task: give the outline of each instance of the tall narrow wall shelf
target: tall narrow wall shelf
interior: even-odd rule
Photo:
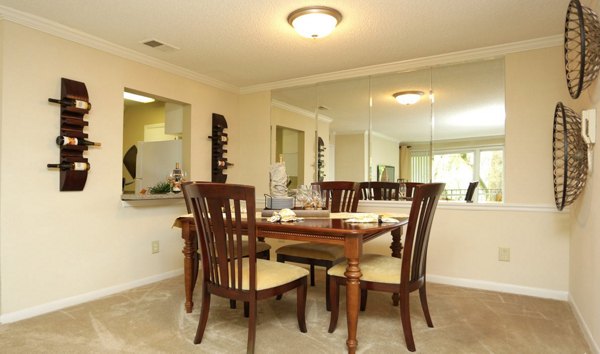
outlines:
[[[326,148],[323,139],[320,137],[318,137],[317,152],[318,156],[317,157],[317,163],[318,181],[320,182],[324,181],[326,175],[325,174],[325,160],[324,158],[325,154],[325,150]]]
[[[82,191],[87,180],[88,172],[90,165],[87,158],[82,155],[88,149],[88,145],[100,145],[84,140],[88,138],[88,134],[83,131],[88,124],[83,118],[85,114],[89,112],[91,105],[89,102],[88,92],[84,83],[64,78],[61,78],[61,95],[59,100],[50,98],[47,101],[60,104],[60,127],[59,136],[56,141],[60,148],[59,157],[59,163],[55,164],[48,164],[49,168],[60,168],[60,176],[59,185],[60,191]]]
[[[212,182],[226,183],[227,175],[223,172],[229,167],[234,165],[226,160],[228,159],[223,155],[227,152],[226,147],[228,143],[228,134],[224,131],[228,127],[227,122],[224,116],[213,112],[212,117],[212,135],[207,138],[212,139],[212,169],[211,167]]]

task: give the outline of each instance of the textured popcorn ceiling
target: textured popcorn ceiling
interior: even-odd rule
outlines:
[[[0,5],[45,18],[110,42],[171,63],[227,84],[243,87],[404,60],[562,34],[568,0],[352,0],[296,1],[286,0],[0,0]],[[343,20],[333,34],[321,40],[305,39],[296,34],[286,21],[288,14],[299,7],[316,4],[334,7],[343,14]],[[174,51],[163,51],[147,47],[139,42],[149,39],[155,39],[181,49]]]

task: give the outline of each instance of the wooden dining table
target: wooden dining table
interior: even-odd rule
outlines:
[[[391,248],[392,256],[400,257],[402,247],[401,242],[402,228],[408,221],[408,217],[404,215],[389,215],[399,221],[395,223],[356,223],[345,221],[353,215],[346,213],[332,213],[327,217],[304,218],[301,222],[271,222],[257,213],[256,224],[258,237],[328,244],[335,244],[343,246],[345,255],[347,259],[346,278],[346,304],[348,335],[347,344],[349,353],[355,353],[357,346],[357,331],[360,296],[360,258],[363,252],[363,244],[386,233],[391,233],[392,237]],[[193,215],[189,214],[176,218],[174,225],[182,230],[181,236],[183,240],[185,291],[185,308],[187,313],[191,312],[193,308],[192,298],[198,272],[198,249],[195,225]],[[393,304],[397,304],[398,300],[395,296]]]

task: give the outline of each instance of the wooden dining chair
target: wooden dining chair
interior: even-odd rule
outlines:
[[[345,259],[343,246],[312,243],[299,243],[283,246],[276,250],[278,262],[292,262],[306,264],[310,265],[310,283],[313,287],[315,283],[314,277],[315,266],[325,267],[326,270]],[[355,182],[343,181],[328,181],[326,182],[316,182],[312,185],[319,185],[324,199],[324,206],[332,212],[357,212],[358,204],[360,197],[360,184]],[[329,276],[326,274],[326,309],[330,310],[329,297]]]
[[[256,252],[257,258],[268,260],[270,260],[270,253],[271,245],[265,242],[260,238],[256,243]],[[194,288],[197,281],[198,274],[199,268],[199,255],[197,251],[193,256],[192,281],[192,289]],[[244,257],[248,256],[249,245],[246,239],[242,239],[242,253]],[[211,182],[199,181],[185,181],[181,183],[183,191],[183,186],[194,183],[209,183]],[[187,212],[191,214],[192,210],[191,206],[186,198],[184,198],[186,206]],[[235,309],[236,307],[236,300],[230,300],[230,308]],[[248,318],[247,307],[246,305],[244,315]],[[197,250],[199,251],[199,247],[195,244]],[[185,194],[185,190],[183,193]]]
[[[424,183],[418,182],[404,182],[406,189],[405,198],[412,198],[414,193],[415,188]]]
[[[390,182],[373,181],[369,182],[360,182],[361,194],[361,200],[399,200],[399,193],[400,183],[396,182]]]
[[[305,311],[308,271],[300,267],[256,258],[257,231],[256,227],[255,188],[250,186],[216,183],[193,183],[184,185],[185,197],[193,212],[196,228],[202,231],[197,233],[202,263],[202,300],[199,321],[194,343],[199,344],[202,340],[208,318],[211,295],[247,302],[249,306],[249,315],[247,353],[254,353],[256,331],[257,301],[282,294],[293,289],[297,289],[297,320],[301,332],[306,332]],[[247,235],[248,255],[243,252],[242,235],[244,231]]]
[[[468,203],[472,203],[475,190],[477,187],[479,183],[479,181],[472,181],[474,182],[470,182],[465,196],[465,201]]]
[[[428,327],[433,327],[428,307],[426,293],[426,270],[427,250],[431,227],[436,208],[445,184],[441,183],[421,184],[416,187],[412,202],[404,245],[401,258],[374,254],[366,254],[361,257],[359,265],[362,276],[360,280],[360,289],[398,293],[400,302],[400,316],[406,344],[409,351],[415,351],[409,308],[409,294],[414,291],[419,290],[420,301]],[[346,278],[344,274],[346,270],[346,263],[341,263],[332,267],[328,272],[331,277],[330,289],[331,313],[329,330],[330,334],[336,329],[339,312],[339,286],[345,284]]]

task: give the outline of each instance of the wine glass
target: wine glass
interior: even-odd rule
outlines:
[[[311,189],[312,207],[316,209],[322,209],[322,196],[321,189],[320,185],[313,184],[312,186],[311,184]]]
[[[406,184],[404,183],[400,183],[399,186],[399,198],[400,200],[404,200],[406,197]]]

